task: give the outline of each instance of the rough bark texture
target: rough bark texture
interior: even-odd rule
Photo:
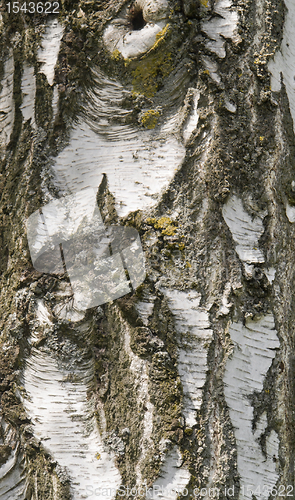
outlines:
[[[62,1],[59,17],[8,13],[5,4],[1,8],[1,175],[1,223],[0,372],[1,406],[0,449],[0,499],[48,500],[94,498],[192,498],[241,499],[294,498],[294,245],[295,197],[293,72],[295,53],[292,43],[292,3],[279,0],[213,0],[162,2],[139,2],[136,8],[122,1]],[[26,235],[26,220],[34,212],[51,201],[90,186],[98,191],[98,204],[105,223],[132,226],[139,232],[146,259],[146,280],[136,291],[100,307],[76,312],[67,275],[38,273],[32,266]],[[135,39],[124,45],[122,38],[132,32]]]

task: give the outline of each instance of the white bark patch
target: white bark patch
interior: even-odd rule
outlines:
[[[184,127],[183,132],[183,134],[184,142],[187,143],[197,126],[199,117],[198,110],[198,102],[200,97],[200,93],[197,90],[193,89],[193,100],[191,112],[189,116],[188,120]]]
[[[286,214],[288,219],[290,223],[294,223],[295,221],[295,206],[291,206],[288,201],[286,205]]]
[[[52,110],[53,116],[52,120],[54,121],[57,114],[58,108],[58,103],[59,97],[58,90],[57,86],[54,86],[53,90],[52,105]]]
[[[236,113],[237,108],[235,104],[227,99],[225,99],[224,104],[225,108],[230,112],[232,113]]]
[[[124,58],[132,58],[140,55],[152,48],[156,41],[156,35],[165,27],[168,14],[168,4],[166,0],[138,0],[135,4],[142,9],[142,15],[147,25],[138,30],[132,30],[127,22],[128,12],[127,8],[123,9],[119,17],[113,20],[107,27],[102,38],[107,49],[111,52],[118,49]]]
[[[24,117],[24,121],[31,120],[31,125],[35,128],[36,124],[35,123],[35,103],[36,85],[36,81],[34,73],[34,68],[25,63],[23,69],[22,81],[21,85],[22,95],[22,104],[20,108]]]
[[[7,460],[0,468],[0,496],[1,500],[24,500],[25,496],[25,484],[22,459],[19,452],[19,446],[14,430],[2,418],[0,424],[0,445],[7,445],[11,447],[11,452]]]
[[[184,408],[183,412],[187,426],[192,426],[196,424],[196,410],[200,409],[202,401],[203,387],[206,379],[207,365],[207,356],[209,345],[213,335],[210,325],[208,313],[205,309],[199,306],[201,295],[196,292],[186,292],[175,290],[170,290],[162,288],[161,290],[167,298],[170,309],[175,318],[175,325],[179,338],[178,343],[179,347],[178,352],[178,367],[180,379],[183,387],[183,400]]]
[[[146,24],[140,31],[127,31],[125,27],[120,27],[113,25],[108,26],[103,36],[104,43],[110,52],[118,49],[124,58],[131,58],[136,57],[146,52],[153,46],[156,41],[156,36],[165,26],[165,22],[160,21],[156,24],[150,23]]]
[[[31,335],[30,340],[31,344],[40,340],[44,334],[44,332],[48,331],[48,327],[53,327],[52,321],[49,315],[49,312],[45,304],[43,299],[37,299],[36,304],[36,318],[35,325],[31,329]]]
[[[236,250],[241,261],[252,263],[264,263],[264,257],[262,252],[259,248],[259,239],[263,233],[264,229],[261,214],[253,218],[246,212],[240,199],[236,195],[232,195],[223,206],[222,211],[224,219],[232,234],[233,239],[237,245]]]
[[[234,427],[237,446],[237,462],[241,488],[239,500],[252,500],[250,489],[254,491],[258,500],[268,498],[267,490],[275,485],[279,477],[273,457],[278,458],[278,439],[276,434],[273,430],[267,437],[267,457],[263,454],[261,446],[258,440],[265,431],[267,426],[267,419],[265,413],[261,416],[254,431],[252,430],[253,408],[248,398],[254,391],[262,392],[264,378],[275,356],[275,351],[279,346],[279,342],[275,328],[273,315],[269,314],[258,321],[248,320],[245,327],[242,323],[232,323],[229,332],[234,345],[233,355],[227,361],[224,380],[225,388],[225,398],[228,405],[231,419]]]
[[[211,77],[216,83],[220,83],[221,81],[221,79],[218,73],[218,66],[215,61],[212,60],[205,56],[204,55],[202,59],[207,72],[209,73]]]
[[[272,267],[268,268],[270,269],[265,269],[264,271],[266,276],[267,276],[269,283],[272,284],[273,280],[274,282],[276,271],[276,269]]]
[[[147,326],[149,321],[149,318],[152,314],[154,306],[154,302],[157,296],[144,292],[143,299],[142,301],[138,301],[135,305],[136,310],[142,320],[144,325]]]
[[[33,321],[31,321],[31,335],[29,339],[30,344],[33,345],[40,342],[41,339],[47,336],[47,333],[54,330],[54,325],[51,318],[48,310],[43,299],[36,299],[35,309],[36,319]]]
[[[42,63],[40,71],[46,75],[49,85],[53,85],[56,64],[59,51],[60,47],[60,43],[63,35],[63,27],[56,19],[52,19],[48,21],[45,30],[45,32],[42,38],[41,46],[38,50],[37,58],[38,62]]]
[[[9,142],[13,127],[15,111],[13,96],[13,89],[14,67],[14,60],[12,51],[10,52],[7,59],[4,63],[4,76],[1,82],[2,89],[0,95],[0,146],[6,146]]]
[[[214,12],[218,15],[207,21],[202,24],[202,29],[210,39],[206,43],[206,47],[213,52],[217,54],[220,58],[224,58],[226,56],[225,45],[225,39],[228,38],[232,39],[237,38],[236,32],[238,24],[238,14],[230,0],[217,0],[214,6]]]
[[[49,315],[49,312],[45,305],[43,300],[42,299],[38,299],[37,302],[37,306],[36,315],[38,320],[41,325],[52,325],[52,322]]]
[[[284,25],[283,38],[280,50],[276,52],[273,60],[268,63],[268,68],[272,75],[271,82],[271,87],[273,91],[277,92],[281,90],[281,75],[283,76],[283,80],[289,100],[290,110],[293,121],[293,128],[295,132],[295,41],[294,37],[295,25],[295,4],[293,0],[285,0],[285,5],[287,9],[285,14],[286,16]]]
[[[72,192],[88,187],[97,187],[102,179],[102,174],[106,173],[110,190],[114,195],[117,201],[116,206],[119,216],[125,216],[131,211],[148,208],[155,204],[154,196],[167,187],[175,172],[175,167],[179,166],[184,157],[184,149],[178,141],[172,137],[158,141],[158,137],[150,131],[144,131],[128,140],[124,140],[122,130],[118,131],[118,141],[109,141],[95,133],[85,124],[73,131],[70,145],[64,149],[57,159],[54,169],[66,182],[60,182],[64,190],[67,186]]]
[[[167,500],[176,500],[178,496],[184,489],[187,485],[190,479],[190,474],[187,467],[181,467],[182,457],[178,447],[175,446],[167,455],[166,460],[159,477],[155,482],[153,486],[153,492],[147,495],[147,499],[151,499],[156,500],[156,499]]]
[[[59,367],[53,357],[44,350],[37,350],[33,348],[30,357],[27,361],[24,373],[24,385],[27,395],[24,401],[24,405],[34,425],[35,435],[61,467],[65,467],[71,480],[73,500],[79,500],[88,497],[89,488],[113,488],[108,494],[96,496],[101,500],[110,500],[115,498],[116,490],[121,482],[120,474],[115,465],[113,457],[104,449],[95,417],[93,403],[88,400],[87,393],[91,387],[94,371],[92,361],[75,366],[75,372]]]
[[[133,211],[150,207],[156,203],[155,196],[168,186],[177,168],[183,160],[185,155],[185,148],[175,136],[167,134],[161,130],[143,130],[138,127],[125,124],[114,123],[114,118],[123,117],[129,113],[121,107],[121,102],[126,94],[123,87],[118,83],[97,72],[96,88],[89,98],[91,102],[85,111],[86,120],[79,123],[72,131],[69,145],[58,155],[54,168],[57,186],[64,194],[76,192],[88,187],[97,188],[101,181],[103,172],[107,175],[109,189],[116,199],[116,207],[119,215],[124,216]]]
[[[226,315],[230,312],[230,308],[231,308],[233,304],[230,301],[229,303],[229,298],[231,291],[231,283],[227,283],[225,286],[225,287],[222,298],[222,304],[220,307],[218,312],[217,313],[217,317],[224,315]]]

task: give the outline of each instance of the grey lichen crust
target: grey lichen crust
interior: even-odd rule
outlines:
[[[64,1],[55,29],[62,34],[53,79],[46,72],[39,46],[50,31],[44,18],[2,13],[1,33],[0,100],[6,99],[1,134],[1,224],[0,372],[1,406],[0,449],[0,490],[3,500],[9,499],[9,488],[13,486],[15,498],[30,500],[52,500],[76,498],[79,492],[69,470],[57,461],[54,440],[40,417],[40,435],[36,435],[34,407],[26,402],[42,374],[44,362],[77,410],[77,420],[67,417],[88,436],[96,436],[97,451],[89,447],[82,459],[93,460],[95,470],[108,459],[114,473],[114,485],[136,486],[161,484],[161,477],[199,499],[201,488],[215,488],[215,498],[226,499],[226,488],[234,487],[233,499],[252,499],[244,488],[248,479],[285,487],[294,483],[294,381],[293,377],[294,283],[293,268],[294,228],[286,213],[287,202],[293,207],[292,188],[295,177],[293,124],[286,89],[271,91],[268,65],[282,42],[285,11],[282,1],[173,2],[161,18],[165,23],[146,53],[128,57],[117,48],[112,52],[103,37],[114,19],[121,19],[130,6],[124,2]],[[143,166],[150,183],[149,167],[159,174],[163,184],[147,186],[142,182],[135,197],[133,183],[126,182],[126,198],[101,168],[88,174],[96,176],[99,208],[106,224],[130,225],[138,229],[145,254],[147,278],[137,291],[104,306],[81,313],[73,310],[70,284],[66,275],[43,275],[32,268],[25,235],[25,220],[37,209],[62,194],[75,187],[75,174],[69,180],[63,170],[63,151],[83,129],[92,149],[97,134],[108,145],[127,139],[135,144],[132,160],[117,153],[118,167],[130,167],[131,175]],[[259,377],[246,370],[249,384],[237,394],[229,382],[236,378],[236,359],[247,364],[259,350],[262,362]],[[259,478],[245,467],[241,422],[234,407],[237,402],[245,413],[245,428],[253,442],[254,461],[263,472]],[[171,139],[175,151],[155,162],[147,145]],[[202,367],[199,374],[191,370],[196,389],[185,386],[184,365],[188,358]],[[75,385],[86,406],[81,409],[70,393]],[[257,490],[256,499],[269,497]],[[112,115],[113,102],[121,112]],[[107,89],[118,101],[110,102]],[[34,95],[33,105],[27,96]]]

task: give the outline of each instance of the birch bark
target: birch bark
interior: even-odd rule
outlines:
[[[291,0],[208,0],[192,1],[138,0],[134,6],[123,1],[60,1],[59,16],[8,11],[8,4],[1,6],[0,124],[1,186],[0,390],[1,394],[0,459],[0,498],[4,500],[113,499],[225,499],[254,500],[294,498],[294,252],[295,235],[294,98],[295,45],[293,40],[295,10]],[[65,272],[47,273],[33,268],[26,233],[26,222],[34,212],[53,205],[54,200],[78,196],[90,188],[96,189],[98,208],[105,225],[132,226],[138,231],[145,256],[146,279],[135,291],[86,311],[75,307],[70,280]]]

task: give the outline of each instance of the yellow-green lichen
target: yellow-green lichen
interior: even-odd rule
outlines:
[[[173,68],[172,57],[171,52],[166,54],[156,54],[150,55],[140,61],[137,67],[133,72],[133,78],[132,82],[133,86],[133,94],[142,94],[149,98],[154,96],[159,88],[161,80],[169,75]]]
[[[162,231],[162,235],[171,236],[175,235],[176,231],[176,228],[174,226],[170,225],[167,228]]]
[[[158,219],[154,218],[148,218],[147,221],[148,223],[153,225],[156,229],[161,229],[165,228],[172,223],[172,219],[164,216]]]
[[[152,109],[147,111],[146,111],[141,118],[141,122],[144,127],[148,129],[154,129],[158,121],[160,114],[159,112]]]
[[[177,222],[171,220],[173,219],[164,216],[158,219],[154,218],[149,218],[147,219],[147,223],[154,226],[155,229],[162,229],[161,234],[164,236],[174,236],[176,232],[177,228]]]
[[[168,34],[170,30],[170,26],[168,22],[164,28],[157,33],[156,37],[156,41],[152,47],[151,50],[153,50],[157,48],[162,42],[167,34]]]
[[[142,94],[149,98],[154,96],[161,84],[162,80],[170,74],[174,67],[172,60],[172,54],[163,50],[162,44],[167,35],[170,31],[168,23],[156,36],[156,40],[153,46],[145,56],[137,63],[137,67],[132,73],[133,96],[134,95]]]
[[[111,58],[112,60],[119,61],[122,57],[122,56],[119,50],[117,49],[115,49],[112,53]]]
[[[124,58],[124,66],[127,67],[129,66],[132,61],[132,59],[128,58]]]

